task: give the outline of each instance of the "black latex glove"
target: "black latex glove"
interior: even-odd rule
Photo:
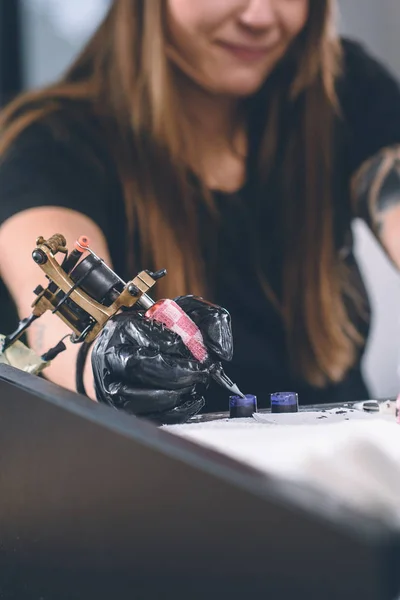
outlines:
[[[160,424],[182,423],[199,412],[205,403],[203,394],[210,381],[209,368],[213,362],[221,360],[229,361],[232,357],[233,345],[230,315],[225,309],[193,296],[184,296],[174,299],[197,325],[201,331],[211,359],[202,364],[197,361],[183,343],[179,336],[157,323],[143,317],[143,313],[136,310],[127,311],[116,316],[108,322],[95,344],[92,354],[92,363],[96,393],[98,400],[134,415],[141,416]]]

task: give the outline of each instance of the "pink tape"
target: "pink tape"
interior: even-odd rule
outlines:
[[[169,299],[157,301],[146,313],[146,317],[153,319],[163,324],[169,329],[181,337],[185,345],[199,362],[203,362],[207,359],[208,354],[201,332],[197,326],[176,302]]]

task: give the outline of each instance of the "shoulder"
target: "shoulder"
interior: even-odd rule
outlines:
[[[343,53],[343,70],[338,82],[337,88],[342,120],[347,128],[351,142],[352,166],[356,168],[384,147],[400,143],[400,87],[399,82],[393,73],[388,69],[361,44],[347,39],[342,39]]]
[[[72,209],[83,213],[97,221],[101,228],[107,221],[106,215],[107,191],[114,181],[114,172],[108,149],[101,131],[93,119],[83,111],[60,109],[24,127],[23,119],[17,120],[4,130],[0,139],[0,146],[4,144],[5,148],[0,158],[0,188],[1,192],[0,213],[0,224],[18,212],[38,206],[58,206]],[[11,142],[7,143],[7,135],[11,136]],[[21,130],[17,131],[20,123]]]
[[[344,110],[351,115],[358,114],[362,116],[366,112],[379,109],[382,104],[391,105],[397,109],[400,98],[400,86],[396,76],[375,57],[361,44],[344,38],[342,42],[343,52],[343,72],[338,81],[338,93],[340,101]],[[374,105],[377,100],[379,102],[378,106]]]
[[[358,81],[364,80],[369,80],[381,77],[385,78],[389,77],[392,81],[396,81],[394,77],[391,73],[366,45],[361,42],[347,38],[341,38],[341,43],[344,61],[344,75],[353,75],[357,77]]]
[[[29,124],[25,124],[28,118],[28,114],[19,114],[17,119],[9,124],[1,134],[0,143],[0,149],[4,144],[5,148],[0,159],[2,164],[12,159],[23,159],[27,162],[34,161],[37,154],[51,154],[54,161],[58,158],[68,156],[71,160],[85,156],[89,159],[105,157],[106,144],[97,120],[83,107],[61,107],[48,113],[44,117],[34,120]],[[11,136],[12,141],[7,143],[7,136]]]

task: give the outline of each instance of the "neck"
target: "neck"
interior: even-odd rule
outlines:
[[[243,113],[242,104],[237,98],[215,94],[203,89],[184,76],[180,76],[178,90],[182,100],[182,105],[184,108],[189,126],[205,137],[228,142],[232,142],[238,133],[243,127]]]

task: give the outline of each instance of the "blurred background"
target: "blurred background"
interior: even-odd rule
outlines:
[[[107,11],[111,0],[0,0],[0,105],[4,103],[18,91],[43,85],[58,77],[81,47]],[[391,266],[363,223],[355,223],[356,247],[359,261],[364,273],[374,309],[373,330],[364,366],[366,375],[374,395],[380,397],[397,394],[400,388],[400,375],[397,371],[400,363],[400,277]],[[345,35],[360,40],[400,78],[400,0],[339,0],[339,28]]]

